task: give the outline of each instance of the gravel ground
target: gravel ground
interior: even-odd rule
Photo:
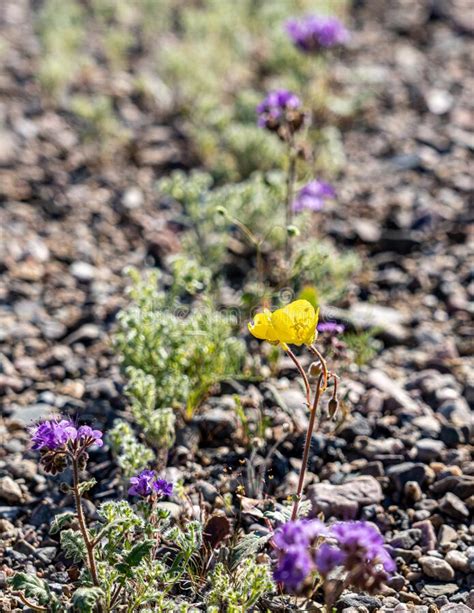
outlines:
[[[469,191],[472,187],[472,38],[472,4],[468,1],[371,1],[353,3],[356,34],[349,62],[337,69],[369,75],[376,93],[363,115],[346,126],[343,135],[347,161],[338,189],[341,198],[324,215],[324,230],[342,247],[356,248],[367,264],[339,306],[347,317],[379,327],[382,349],[369,364],[345,376],[344,387],[351,414],[335,437],[323,431],[315,434],[307,490],[314,509],[328,516],[353,516],[378,521],[399,564],[385,596],[375,598],[350,593],[341,600],[339,611],[460,612],[474,610],[474,531],[469,526],[474,504],[474,464],[472,457],[474,366],[472,359],[472,238],[469,234]],[[178,125],[163,125],[137,108],[132,126],[137,150],[150,152],[132,161],[123,155],[110,164],[98,165],[90,147],[80,146],[76,126],[68,115],[42,106],[33,78],[38,50],[25,1],[5,0],[0,26],[7,43],[0,80],[0,272],[0,395],[3,407],[0,422],[0,588],[12,570],[22,568],[48,576],[59,588],[70,580],[71,568],[46,530],[53,511],[71,504],[39,470],[24,427],[54,410],[76,413],[105,427],[126,411],[122,378],[108,338],[117,312],[125,303],[123,267],[160,264],[164,255],[179,250],[179,237],[172,232],[154,190],[155,180],[175,168],[193,165]],[[265,465],[263,452],[255,453],[255,466],[270,475],[270,492],[283,498],[294,488],[303,442],[302,393],[290,366],[282,359],[279,378],[257,385],[244,382],[223,388],[194,421],[180,429],[169,474],[183,479],[194,502],[200,492],[209,508],[220,505],[220,495],[244,483],[250,496],[248,476],[241,466],[247,450],[241,446],[231,398],[237,388],[250,412],[261,405],[272,419],[267,445],[282,440]],[[93,517],[95,504],[120,491],[120,479],[105,447],[93,456],[92,473],[101,484],[93,493],[87,512]],[[5,597],[2,611],[19,610]],[[248,529],[257,520],[243,516]]]

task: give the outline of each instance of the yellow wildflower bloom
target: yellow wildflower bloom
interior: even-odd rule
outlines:
[[[318,313],[308,301],[304,300],[297,300],[284,307],[275,311],[272,315],[271,320],[272,325],[280,342],[289,344],[300,345],[304,344],[309,345],[315,340],[316,334],[316,328],[318,320]]]
[[[267,341],[271,343],[278,343],[279,339],[277,337],[272,325],[272,317],[271,313],[267,308],[263,312],[255,315],[253,324],[251,321],[248,325],[248,328],[252,335],[259,339]]]
[[[316,336],[316,328],[318,320],[318,313],[308,301],[304,300],[297,300],[272,313],[265,309],[263,313],[257,314],[254,319],[254,324],[250,323],[248,327],[253,336],[271,343],[279,343],[284,347],[288,344],[300,345],[305,344],[310,345],[314,340]]]

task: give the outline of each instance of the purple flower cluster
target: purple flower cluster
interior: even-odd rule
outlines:
[[[347,583],[370,592],[377,590],[395,569],[395,564],[385,548],[383,538],[378,529],[366,522],[340,522],[327,529],[320,521],[298,520],[287,523],[276,531],[273,542],[278,549],[278,561],[274,573],[275,580],[284,584],[287,589],[293,592],[301,591],[306,580],[316,571],[324,577],[340,566],[347,574]],[[318,543],[318,538],[323,541]]]
[[[291,91],[281,89],[270,92],[262,102],[257,106],[256,110],[258,117],[258,125],[273,131],[278,131],[282,128],[286,128],[292,132],[300,128],[304,120],[304,115],[299,97]]]
[[[94,445],[99,446],[103,446],[102,436],[102,432],[98,430],[94,430],[89,426],[81,426],[77,428],[75,424],[69,420],[48,420],[41,423],[32,430],[32,448],[36,450],[56,450],[64,446],[70,441],[74,442],[77,441],[85,447]]]
[[[313,180],[305,185],[298,193],[292,204],[292,209],[294,213],[299,213],[305,210],[318,211],[322,209],[326,199],[333,198],[336,196],[334,188],[328,183],[317,180]]]
[[[159,496],[170,496],[173,491],[173,484],[157,477],[154,471],[150,470],[144,470],[136,476],[130,479],[130,487],[128,491],[129,495],[146,497],[156,493]]]
[[[286,30],[294,45],[300,50],[306,53],[314,53],[327,48],[331,48],[336,46],[345,44],[349,39],[349,33],[340,20],[335,17],[327,16],[309,15],[299,20],[295,19],[288,21],[286,25]]]
[[[345,331],[345,327],[342,323],[333,322],[327,321],[329,322],[322,322],[318,323],[317,328],[318,332],[331,334],[335,334],[334,335],[343,333]]]
[[[279,551],[278,563],[274,571],[275,580],[282,583],[291,591],[298,591],[315,568],[313,557],[311,551],[316,539],[326,533],[326,529],[322,523],[316,520],[297,520],[288,522],[279,528],[275,533],[273,541]]]

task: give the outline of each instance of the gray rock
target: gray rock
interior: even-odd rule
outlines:
[[[436,460],[440,458],[442,453],[445,449],[445,445],[442,441],[434,439],[424,438],[418,440],[415,445],[417,456],[416,454],[417,459],[423,462],[430,462]]]
[[[474,495],[474,476],[468,475],[462,475],[458,476],[454,475],[450,475],[443,478],[433,484],[431,488],[434,494],[441,496],[450,491],[460,498],[464,500]]]
[[[92,281],[95,277],[97,272],[96,268],[90,264],[86,262],[81,261],[77,261],[70,265],[70,272],[77,280],[81,282],[88,283]]]
[[[447,604],[441,607],[440,612],[441,613],[472,613],[472,609],[466,605],[461,603],[450,603],[452,604]]]
[[[201,438],[205,443],[209,443],[217,445],[230,438],[237,428],[235,417],[235,412],[218,408],[214,408],[205,411],[202,415],[196,416],[193,421],[198,427],[200,431]]]
[[[313,514],[323,512],[325,516],[333,515],[350,519],[355,518],[360,508],[367,505],[381,502],[383,495],[381,487],[377,480],[370,476],[362,476],[339,485],[335,485],[328,483],[320,483],[309,486],[307,492],[308,497],[311,501]]]
[[[454,541],[457,541],[458,536],[457,532],[453,528],[446,524],[443,524],[439,531],[438,538],[439,546],[443,547]]]
[[[424,573],[428,576],[441,581],[448,581],[453,579],[455,575],[453,568],[445,560],[432,556],[422,556],[419,561]]]
[[[463,520],[469,517],[469,511],[467,507],[461,499],[454,494],[448,491],[441,500],[439,506],[440,510],[444,513],[455,519]]]
[[[386,472],[398,491],[403,491],[406,483],[412,481],[417,481],[421,486],[428,481],[431,475],[431,471],[424,463],[404,462],[403,463],[394,465],[389,467]]]
[[[452,550],[447,553],[445,558],[446,562],[450,564],[451,567],[455,569],[465,573],[469,572],[469,564],[468,557],[463,553],[456,550]]]
[[[377,611],[381,607],[381,603],[380,599],[364,594],[360,594],[350,593],[340,597],[338,601],[336,610],[341,612],[344,608],[351,607],[356,607],[359,612],[363,606],[370,611]]]
[[[413,523],[412,527],[418,529],[422,530],[421,546],[424,551],[431,551],[435,549],[437,543],[435,531],[433,525],[430,521],[426,519]]]
[[[465,399],[460,397],[456,399],[449,399],[442,403],[438,410],[438,412],[442,415],[449,421],[451,425],[461,427],[465,426],[472,427],[474,417]]]
[[[391,540],[387,541],[392,547],[406,549],[411,549],[415,545],[420,542],[422,535],[422,531],[419,529],[409,529],[398,532]]]
[[[17,503],[22,503],[24,500],[24,496],[22,491],[19,485],[9,476],[5,476],[0,479],[0,498],[14,504]]]
[[[395,382],[393,378],[390,377],[381,370],[373,369],[369,372],[368,379],[369,383],[381,391],[386,393],[391,400],[394,408],[401,408],[413,410],[418,410],[418,405],[400,385]]]
[[[90,323],[83,325],[78,329],[71,333],[64,341],[65,343],[70,345],[77,342],[85,343],[89,343],[98,339],[103,335],[100,329],[97,325]]]
[[[15,406],[11,414],[11,418],[21,422],[25,425],[30,425],[35,422],[43,420],[55,416],[56,409],[49,404],[41,403],[35,404],[23,407],[19,406]]]
[[[422,590],[422,594],[434,598],[444,595],[450,595],[454,594],[459,590],[459,586],[455,583],[444,582],[437,584],[425,584]]]
[[[53,546],[43,547],[36,550],[36,554],[39,559],[46,564],[49,564],[53,562],[56,556],[57,552],[57,548]]]

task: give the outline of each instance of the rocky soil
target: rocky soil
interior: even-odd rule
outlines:
[[[419,2],[359,0],[353,10],[355,37],[351,54],[340,69],[370,76],[376,94],[363,115],[346,125],[343,135],[347,162],[338,186],[339,200],[324,213],[324,229],[341,248],[357,248],[366,265],[340,306],[346,318],[380,328],[381,349],[370,363],[345,375],[343,385],[350,416],[335,436],[321,430],[314,437],[307,492],[315,510],[327,516],[358,517],[378,521],[398,561],[398,572],[383,597],[346,594],[338,610],[434,613],[460,613],[474,610],[474,532],[470,524],[474,503],[473,423],[474,369],[472,358],[472,237],[469,233],[469,198],[472,187],[472,32],[473,28],[471,3],[457,0]],[[6,43],[0,80],[0,398],[0,589],[13,569],[22,568],[48,576],[60,591],[73,572],[46,528],[54,511],[72,504],[38,468],[24,427],[56,410],[76,414],[105,428],[126,411],[122,378],[108,338],[117,312],[126,303],[124,267],[160,265],[164,254],[179,250],[179,236],[173,233],[154,189],[155,180],[176,167],[189,168],[193,163],[178,128],[135,108],[133,128],[137,149],[151,154],[98,164],[90,146],[80,146],[77,127],[68,115],[43,104],[34,80],[37,49],[28,2],[4,1],[0,25]],[[237,389],[251,415],[260,405],[271,419],[266,450],[254,451],[252,468],[268,478],[268,491],[283,499],[294,488],[303,445],[303,396],[292,367],[282,359],[279,378],[258,385],[244,382],[223,387],[191,424],[181,429],[170,460],[170,476],[183,478],[195,503],[200,492],[209,508],[221,505],[221,495],[243,483],[248,498],[258,498],[257,479],[244,467],[248,451],[241,443],[232,402]],[[93,455],[92,473],[98,481],[87,510],[93,518],[95,504],[122,491],[119,476],[105,446]],[[243,515],[246,528],[264,530],[254,515]],[[12,602],[3,596],[2,611],[15,610]],[[279,440],[269,458],[264,454]]]

